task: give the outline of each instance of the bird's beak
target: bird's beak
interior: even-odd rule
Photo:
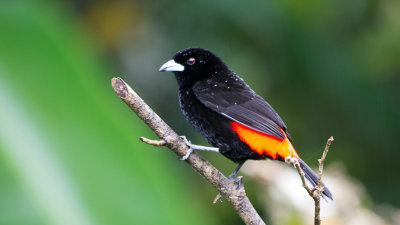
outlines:
[[[175,62],[174,60],[171,60],[162,65],[160,69],[158,70],[161,72],[180,72],[184,71],[184,66],[180,64]]]

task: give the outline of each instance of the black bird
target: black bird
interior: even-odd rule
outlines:
[[[288,161],[292,158],[297,158],[308,180],[315,186],[318,182],[318,177],[306,163],[300,159],[292,144],[292,140],[283,121],[271,106],[261,97],[254,92],[237,74],[230,70],[221,59],[209,51],[201,48],[188,48],[176,53],[171,60],[162,65],[159,71],[167,71],[174,72],[179,86],[179,98],[182,111],[185,117],[195,128],[214,148],[195,145],[190,145],[192,149],[217,151],[239,164],[229,178],[235,178],[236,174],[245,161],[251,159],[255,160],[266,159]],[[324,186],[323,194],[332,200],[332,193]],[[190,152],[184,158],[189,157]]]

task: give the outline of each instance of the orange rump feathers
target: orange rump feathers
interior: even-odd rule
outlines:
[[[279,138],[275,136],[267,134],[254,130],[243,125],[239,123],[232,121],[231,124],[233,129],[238,135],[241,140],[247,144],[248,144],[251,149],[261,155],[264,153],[271,157],[272,159],[276,159],[278,155],[284,159],[289,156],[299,158],[294,148],[283,130],[281,129],[285,136],[284,139]]]

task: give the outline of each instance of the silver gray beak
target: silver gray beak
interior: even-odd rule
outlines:
[[[159,71],[162,72],[180,72],[184,71],[184,66],[180,64],[175,62],[174,60],[171,60],[167,62],[160,67]]]

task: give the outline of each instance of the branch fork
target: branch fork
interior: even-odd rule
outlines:
[[[324,190],[324,188],[322,185],[322,181],[323,167],[325,159],[329,150],[331,144],[334,140],[333,136],[331,136],[327,141],[322,156],[318,161],[319,163],[318,184],[315,186],[311,188],[307,185],[305,178],[305,175],[297,159],[295,158],[291,158],[290,161],[295,167],[297,170],[299,175],[300,175],[303,187],[305,188],[307,192],[313,199],[315,204],[314,215],[314,225],[319,225],[321,224],[320,213],[320,202],[321,196]]]

